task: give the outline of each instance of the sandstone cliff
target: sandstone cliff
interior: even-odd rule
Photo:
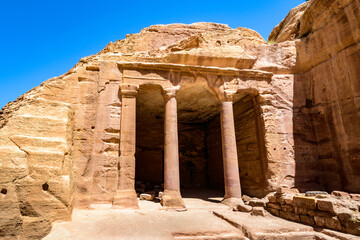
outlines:
[[[127,35],[126,39],[110,43],[98,54],[83,58],[66,74],[48,80],[4,107],[0,114],[0,237],[7,239],[39,239],[49,232],[53,221],[70,219],[73,208],[88,208],[95,203],[111,203],[117,186],[121,106],[118,89],[124,75],[119,62],[132,62],[173,64],[180,69],[188,69],[194,74],[182,74],[179,81],[195,83],[184,86],[178,100],[179,108],[180,159],[185,184],[222,186],[221,153],[218,101],[203,89],[204,82],[192,67],[205,66],[217,72],[222,69],[252,71],[262,74],[271,74],[271,81],[264,80],[238,87],[252,93],[256,89],[256,95],[239,96],[234,106],[240,174],[243,192],[250,195],[261,197],[281,186],[296,187],[302,190],[346,190],[352,192],[360,192],[360,136],[359,69],[359,2],[355,0],[341,0],[331,1],[313,0],[302,5],[291,12],[269,37],[276,44],[269,44],[255,31],[245,28],[232,29],[222,24],[208,23],[157,25],[143,29],[140,33]],[[161,103],[161,89],[144,88],[137,107],[139,112],[139,141],[138,152],[156,161],[161,158],[163,143],[156,138],[163,131],[161,122],[163,107]],[[195,178],[190,171],[197,172],[196,181],[188,180]],[[158,167],[146,166],[153,171],[159,171]],[[149,130],[147,119],[153,119]],[[136,170],[143,176],[148,173]]]
[[[239,138],[238,143],[241,157],[240,166],[244,191],[250,194],[260,196],[282,183],[287,174],[292,176],[289,180],[290,186],[295,174],[282,167],[284,160],[294,169],[294,163],[291,159],[292,136],[283,131],[292,128],[281,121],[291,115],[292,83],[293,75],[289,74],[295,63],[295,47],[287,43],[274,47],[267,44],[258,33],[246,28],[231,29],[227,25],[207,23],[196,23],[191,25],[177,24],[152,26],[109,45],[98,54],[81,59],[79,63],[66,74],[46,81],[3,108],[0,117],[0,145],[1,169],[0,186],[3,190],[1,196],[1,234],[10,237],[19,236],[31,238],[25,234],[32,233],[33,239],[46,234],[52,221],[70,219],[72,207],[86,208],[95,203],[111,203],[117,185],[121,104],[118,94],[122,73],[117,65],[118,61],[170,63],[192,66],[200,65],[220,68],[271,70],[277,73],[262,99],[258,99],[256,104],[261,104],[265,112],[260,108],[254,111],[252,99],[242,99],[243,105],[239,104],[239,134],[246,134],[251,138]],[[180,131],[180,141],[184,165],[183,175],[188,174],[187,156],[194,156],[190,158],[199,174],[196,181],[184,179],[184,184],[205,184],[207,176],[203,153],[199,152],[199,157],[195,157],[193,153],[202,149],[210,148],[209,168],[215,169],[209,181],[223,188],[221,156],[217,157],[220,136],[219,119],[215,117],[213,125],[209,123],[208,130],[216,134],[208,136],[208,145],[200,146],[205,141],[203,133],[193,135],[196,139],[191,140],[186,129],[193,129],[185,126],[184,131]],[[180,121],[185,123],[191,121],[208,121],[218,114],[217,103],[199,89],[192,87],[180,94],[179,109]],[[146,102],[151,102],[154,97],[142,99],[145,109],[138,107],[140,122],[143,115],[146,120],[154,109],[146,110]],[[265,146],[275,146],[286,141],[288,146],[273,153],[266,153]],[[267,135],[263,131],[257,132],[256,128],[263,125],[263,120],[268,121],[267,125],[274,128]],[[197,99],[190,104],[193,94],[205,94],[202,106]],[[186,139],[199,143],[198,149],[192,149]],[[276,56],[267,56],[264,52],[275,53]],[[280,117],[277,121],[272,118],[273,113]],[[160,142],[154,149],[162,149]],[[262,114],[262,121],[255,120]],[[271,163],[267,163],[266,156],[271,159]],[[148,157],[153,153],[145,152]],[[154,138],[150,138],[150,142],[154,142]]]
[[[339,189],[354,192],[360,192],[360,166],[359,156],[360,152],[359,143],[360,138],[359,105],[360,88],[359,81],[359,72],[360,54],[359,47],[360,31],[359,24],[360,1],[342,0],[340,1],[312,1],[305,3],[297,8],[272,32],[269,39],[281,42],[295,39],[287,33],[293,32],[296,39],[297,64],[296,77],[294,85],[294,115],[300,117],[307,123],[301,123],[294,119],[294,129],[299,128],[299,134],[295,136],[295,159],[298,159],[297,174],[303,176],[298,178],[298,185],[304,185],[307,189],[316,181],[328,191]],[[308,170],[309,169],[317,169],[315,173]]]

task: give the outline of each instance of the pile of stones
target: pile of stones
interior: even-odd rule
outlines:
[[[360,235],[360,194],[350,194],[345,192],[333,191],[330,195],[326,192],[312,191],[304,193],[300,193],[295,189],[289,189],[281,188],[274,193],[267,195],[268,201],[266,204],[266,210],[272,214],[289,220],[317,227],[326,228],[352,234],[356,235]]]
[[[163,194],[164,184],[156,184],[149,182],[144,183],[143,181],[136,181],[136,193],[140,200],[154,201],[155,200],[161,200]]]
[[[256,197],[252,198],[246,195],[244,195],[243,194],[242,199],[244,202],[244,204],[249,206],[251,208],[247,208],[249,213],[250,211],[251,213],[251,215],[258,216],[264,216],[268,215],[267,211],[265,209],[268,202],[268,200],[266,197],[261,199],[257,198]],[[244,212],[243,208],[242,211]]]

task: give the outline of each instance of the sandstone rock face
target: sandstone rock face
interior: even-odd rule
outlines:
[[[90,208],[93,203],[112,203],[119,182],[118,161],[119,163],[121,103],[119,88],[127,75],[135,79],[158,79],[140,86],[136,104],[137,116],[136,177],[140,180],[154,184],[163,184],[164,114],[164,101],[161,88],[173,85],[181,86],[177,94],[178,108],[181,187],[224,187],[219,110],[219,96],[224,81],[227,88],[238,89],[240,93],[235,96],[235,113],[239,160],[244,193],[260,197],[283,182],[286,176],[293,175],[294,163],[291,159],[292,135],[285,133],[285,129],[291,129],[291,122],[282,120],[291,116],[292,83],[294,75],[288,74],[295,64],[292,60],[284,64],[281,59],[295,56],[294,48],[286,46],[270,50],[281,53],[274,63],[267,62],[265,55],[256,65],[259,54],[270,47],[257,32],[244,28],[232,29],[225,25],[208,23],[197,23],[189,25],[180,24],[152,26],[143,30],[138,34],[128,35],[126,39],[111,43],[99,54],[81,59],[79,63],[66,74],[49,80],[2,108],[0,124],[1,188],[7,193],[1,195],[5,214],[1,219],[3,228],[1,233],[5,236],[22,236],[25,225],[39,236],[47,235],[48,228],[35,229],[38,222],[47,225],[56,220],[69,220],[73,208]],[[178,74],[167,78],[172,80],[160,79],[168,71]],[[272,79],[272,72],[258,71],[271,69],[277,72]],[[293,185],[293,176],[287,182]],[[161,81],[161,85],[155,85],[154,81]],[[285,147],[276,149],[283,142]],[[284,161],[287,165],[286,169],[282,167]],[[135,62],[127,65],[122,63]]]
[[[269,43],[270,42],[277,42],[277,43],[286,41],[290,40],[294,40],[299,37],[300,25],[301,27],[300,19],[304,13],[304,12],[308,7],[310,3],[309,1],[306,2],[292,9],[283,21],[276,26],[271,33],[268,38]]]
[[[358,154],[359,156],[359,134],[360,124],[358,120],[359,114],[358,100],[359,96],[359,72],[358,68],[359,62],[359,12],[359,2],[349,0],[327,1],[318,1],[314,0],[307,2],[292,10],[282,23],[276,26],[268,39],[277,43],[273,45],[288,43],[286,42],[292,39],[297,52],[294,87],[294,124],[295,158],[297,165],[296,174],[298,178],[296,186],[303,190],[318,190],[322,187],[326,191],[343,190],[351,192],[359,192],[360,182]]]
[[[143,29],[140,33],[127,35],[126,39],[110,43],[98,54],[83,58],[66,74],[46,81],[3,108],[0,115],[0,237],[7,239],[39,239],[49,233],[53,220],[70,220],[73,208],[92,208],[92,204],[112,203],[118,186],[124,184],[118,173],[126,168],[134,170],[135,176],[129,170],[126,179],[142,181],[144,188],[164,183],[164,137],[165,107],[164,92],[176,86],[180,184],[182,188],[200,187],[224,188],[224,177],[220,115],[221,103],[232,95],[238,163],[243,194],[261,198],[282,186],[304,190],[342,190],[360,193],[359,128],[359,60],[359,2],[348,0],[324,1],[312,0],[294,9],[282,23],[275,28],[269,39],[277,43],[269,44],[255,31],[245,28],[232,29],[225,25],[210,23],[156,25]],[[125,110],[120,89],[125,83],[136,97],[136,113],[133,132],[136,136],[136,146],[132,146],[133,141],[121,134],[121,119]],[[323,221],[322,217],[296,216],[292,198],[286,198],[282,204],[270,199],[269,208],[273,214],[309,224]],[[121,166],[120,140],[135,148],[136,165]],[[323,225],[336,227],[337,221],[328,219]]]
[[[309,168],[318,168],[322,174],[313,174],[308,180],[312,179],[319,182],[327,191],[338,190],[344,190],[350,192],[360,192],[359,144],[360,138],[359,106],[360,86],[358,81],[360,74],[359,69],[360,53],[359,48],[360,34],[359,21],[360,5],[358,1],[312,1],[300,20],[300,35],[308,36],[296,41],[298,60],[297,66],[299,74],[294,88],[299,101],[295,107],[296,111],[295,115],[307,115],[307,121],[311,127],[307,134],[298,137],[296,141],[303,142],[294,150],[301,154],[302,145],[309,149],[308,159],[299,165],[299,172]]]
[[[62,102],[38,98],[27,100],[13,112],[11,117],[1,129],[0,137],[1,141],[0,150],[1,165],[0,182],[1,193],[0,200],[1,215],[0,222],[0,235],[12,239],[19,235],[24,239],[37,238],[42,236],[50,231],[50,222],[57,220],[68,220],[71,215],[71,191],[70,180],[72,155],[71,148],[73,133],[73,126],[74,114],[69,104]]]

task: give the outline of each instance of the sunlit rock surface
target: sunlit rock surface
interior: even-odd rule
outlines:
[[[238,161],[243,194],[261,198],[280,187],[297,188],[302,192],[309,190],[360,192],[360,97],[359,0],[339,0],[331,1],[313,0],[305,3],[292,10],[282,23],[275,27],[267,42],[255,31],[245,28],[233,29],[224,24],[207,23],[156,25],[143,29],[140,33],[127,35],[126,39],[110,43],[99,53],[82,59],[64,75],[50,79],[6,105],[0,112],[0,236],[4,239],[40,239],[50,233],[52,221],[71,219],[73,209],[89,209],[94,204],[111,204],[118,185],[120,134],[122,106],[119,89],[125,78],[151,79],[162,83],[140,85],[136,106],[136,180],[140,180],[139,188],[148,181],[159,186],[163,181],[164,117],[164,100],[162,94],[164,86],[181,86],[177,93],[180,183],[182,188],[209,187],[223,190],[224,185],[219,108],[221,100],[220,93],[225,89],[236,89],[233,102]],[[337,230],[346,231],[346,227]]]

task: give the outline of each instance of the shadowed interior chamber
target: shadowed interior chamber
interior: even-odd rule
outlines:
[[[178,115],[179,154],[180,184],[182,189],[197,188],[212,188],[224,191],[224,180],[219,110],[219,103],[215,96],[201,85],[190,84],[181,88],[177,93]],[[142,85],[139,90],[136,109],[137,114],[136,129],[136,170],[135,177],[138,184],[146,184],[150,186],[161,185],[164,181],[164,103],[161,87],[156,85]],[[261,197],[264,191],[264,170],[261,162],[255,111],[251,96],[237,94],[234,106],[234,114],[240,175],[243,193]]]

